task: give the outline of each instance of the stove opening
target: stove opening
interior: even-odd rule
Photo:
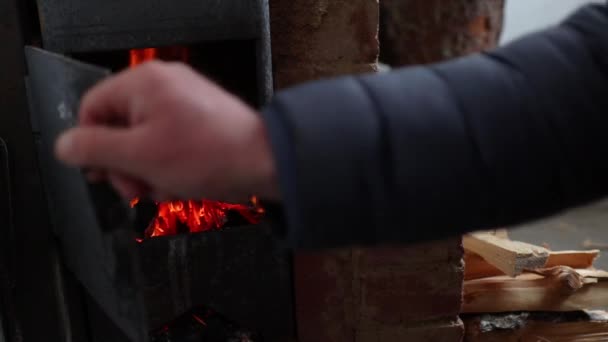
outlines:
[[[151,48],[133,49],[129,50],[129,67],[134,67],[147,61],[157,59],[171,61],[180,61],[188,64],[190,60],[190,51],[188,47],[180,46],[168,46],[170,47]]]
[[[255,47],[250,41],[223,41],[219,42],[210,42],[189,46],[182,45],[138,48],[126,50],[75,54],[74,57],[86,62],[110,68],[114,71],[120,71],[129,68],[134,68],[141,64],[151,60],[176,61],[186,63],[195,69],[239,96],[251,105],[257,106]],[[256,197],[252,196],[248,203],[230,203],[201,199],[163,202],[159,203],[137,198],[131,199],[131,207],[136,210],[136,229],[140,234],[138,242],[151,238],[187,233],[197,233],[243,225],[259,224],[264,214],[264,210]]]
[[[131,207],[136,209],[138,218],[136,223],[137,229],[143,235],[136,241],[141,242],[146,239],[163,236],[169,236],[184,233],[197,233],[221,229],[228,226],[232,227],[243,225],[259,224],[265,212],[256,197],[252,196],[248,204],[236,204],[204,199],[197,200],[158,202],[142,201],[138,198],[131,200]]]
[[[223,87],[235,94],[252,106],[257,107],[261,106],[258,85],[256,40],[223,40],[221,41],[212,41],[187,45],[177,45],[146,47],[146,46],[123,50],[69,53],[69,57],[88,63],[104,67],[116,72],[135,66],[149,60],[156,59],[167,61],[177,61],[186,63],[199,72],[218,83]]]
[[[257,333],[241,327],[239,324],[210,309],[203,307],[195,307],[172,321],[161,328],[154,331],[150,334],[151,342],[193,341],[210,342],[220,341],[251,342],[263,341],[261,336]]]

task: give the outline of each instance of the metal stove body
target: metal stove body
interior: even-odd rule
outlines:
[[[268,7],[267,0],[146,1],[50,0],[24,3],[17,0],[0,0],[0,38],[5,44],[0,59],[0,99],[4,112],[0,117],[0,167],[6,190],[0,199],[6,219],[2,218],[3,252],[0,256],[0,308],[4,338],[9,341],[149,341],[150,333],[197,306],[208,306],[262,336],[265,341],[285,341],[295,336],[290,255],[279,247],[266,224],[198,234],[158,238],[139,244],[134,241],[128,207],[107,187],[89,185],[78,170],[69,169],[52,159],[52,142],[62,130],[74,124],[81,94],[114,70],[113,58],[129,49],[181,45],[198,52],[192,65],[215,79],[253,105],[263,105],[272,96],[272,77]]]

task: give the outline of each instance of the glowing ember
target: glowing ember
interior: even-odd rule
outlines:
[[[133,49],[129,51],[129,66],[133,67],[148,61],[156,59],[171,61],[189,62],[189,52],[188,48],[179,46],[173,46],[171,47],[150,48],[138,49]]]
[[[228,222],[228,213],[233,212],[238,214],[250,224],[255,224],[259,223],[264,213],[264,209],[258,205],[257,198],[253,197],[250,204],[234,204],[203,199],[199,201],[190,200],[186,201],[173,201],[157,203],[158,210],[156,215],[149,226],[144,233],[145,238],[149,238],[170,235],[175,235],[185,230],[191,233],[203,232],[221,228]],[[137,197],[131,201],[133,208],[140,201]]]
[[[139,198],[135,198],[131,200],[130,203],[131,208],[134,208],[139,202]]]
[[[195,314],[193,314],[192,317],[202,325],[207,326],[207,324],[202,318]]]

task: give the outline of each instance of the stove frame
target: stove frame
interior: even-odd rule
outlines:
[[[123,246],[117,250],[125,251],[140,247],[134,254],[141,265],[125,271],[139,288],[140,301],[151,304],[144,315],[135,313],[136,332],[120,327],[113,311],[105,307],[99,291],[83,285],[83,269],[74,268],[74,250],[70,246],[70,235],[55,223],[49,212],[49,180],[45,175],[43,151],[48,151],[48,144],[44,143],[46,126],[37,119],[40,105],[33,93],[40,93],[32,83],[32,63],[29,68],[25,65],[24,45],[34,45],[68,57],[86,53],[101,53],[126,49],[243,40],[255,42],[255,61],[258,103],[263,104],[273,95],[268,8],[267,0],[181,1],[179,6],[168,0],[149,1],[132,0],[110,4],[101,0],[42,0],[36,1],[0,0],[0,40],[5,44],[0,58],[0,101],[4,114],[0,116],[0,136],[7,146],[0,155],[0,172],[9,183],[0,198],[8,217],[0,228],[6,250],[0,257],[0,311],[4,336],[0,335],[0,340],[15,341],[147,341],[146,333],[165,320],[178,315],[194,304],[214,305],[219,312],[265,334],[265,341],[280,341],[295,337],[291,272],[291,256],[279,247],[266,224],[216,232],[151,240],[135,247],[129,231],[124,229],[99,230],[104,250],[120,261],[127,257],[107,246]],[[187,286],[195,277],[199,283],[206,277],[215,281],[198,294]],[[170,289],[170,308],[153,301],[161,288]],[[249,298],[240,290],[253,284],[256,298]],[[162,267],[154,268],[155,256],[166,262]],[[200,274],[189,262],[201,264]],[[77,95],[70,106],[76,106],[79,99]],[[214,264],[204,264],[206,259],[215,260]],[[167,274],[172,280],[163,282]],[[267,273],[260,278],[261,270]]]

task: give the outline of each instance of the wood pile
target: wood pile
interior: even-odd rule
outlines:
[[[547,248],[509,239],[505,231],[471,233],[463,238],[465,267],[462,311],[466,329],[466,341],[482,342],[491,341],[608,341],[608,314],[598,310],[608,308],[608,272],[593,268],[593,262],[599,255],[599,250],[567,251],[553,251]]]

